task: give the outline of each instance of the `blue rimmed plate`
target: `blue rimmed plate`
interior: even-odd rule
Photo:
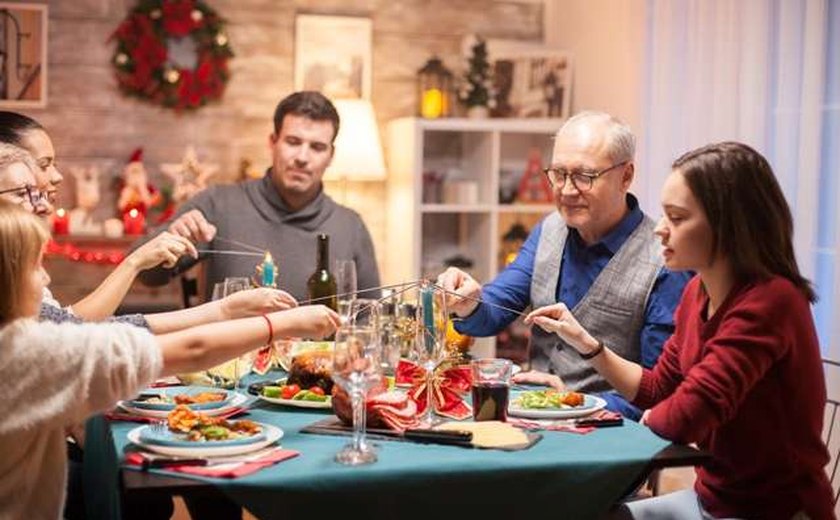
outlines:
[[[149,395],[161,395],[171,399],[178,395],[195,395],[208,392],[224,394],[225,397],[219,401],[194,404],[189,404],[190,409],[195,411],[212,410],[228,406],[235,393],[213,387],[189,386],[175,386],[173,387],[146,389],[142,394]],[[129,407],[141,410],[171,411],[178,405],[173,402],[157,402],[136,398],[125,402]]]
[[[249,436],[246,436],[223,440],[202,440],[198,441],[188,440],[186,434],[172,431],[166,427],[157,430],[150,425],[148,425],[140,430],[138,439],[145,445],[149,445],[175,447],[193,447],[197,445],[216,446],[232,446],[245,445],[262,442],[266,437],[264,430],[257,434]]]
[[[284,433],[281,428],[263,423],[259,423],[263,430],[264,437],[259,441],[247,444],[223,445],[215,441],[209,442],[191,442],[184,446],[170,446],[147,443],[140,439],[140,435],[144,428],[148,428],[148,425],[136,427],[127,434],[128,441],[147,450],[165,455],[181,457],[223,457],[248,453],[256,451],[275,443],[282,438]]]
[[[562,408],[524,408],[516,404],[515,400],[521,392],[512,391],[510,397],[510,403],[508,407],[508,414],[512,416],[534,419],[564,419],[580,417],[588,415],[602,409],[606,406],[606,401],[600,397],[584,394],[584,402],[581,406]]]

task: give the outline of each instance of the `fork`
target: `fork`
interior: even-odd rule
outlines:
[[[168,426],[165,421],[161,420],[150,423],[149,427],[151,432],[156,435],[161,435],[167,432]]]

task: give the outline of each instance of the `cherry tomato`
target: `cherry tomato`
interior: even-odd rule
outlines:
[[[324,390],[321,387],[317,386],[313,386],[308,390],[311,392],[319,395],[324,396],[325,394]]]
[[[282,399],[292,399],[296,394],[300,392],[300,387],[296,383],[291,385],[286,385],[282,387],[281,394]]]

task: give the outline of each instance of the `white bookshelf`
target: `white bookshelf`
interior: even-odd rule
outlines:
[[[438,119],[402,118],[390,122],[387,129],[389,179],[388,183],[385,270],[387,284],[435,276],[444,269],[444,260],[459,255],[471,260],[474,266],[468,270],[481,283],[491,280],[501,268],[499,257],[501,238],[513,223],[518,221],[530,228],[545,215],[555,209],[553,204],[500,203],[500,189],[503,176],[512,174],[518,178],[525,171],[528,152],[534,146],[540,150],[543,166],[549,165],[554,135],[563,122],[558,119]],[[431,193],[424,194],[423,172],[446,173],[446,183],[459,182],[471,185],[468,190],[475,200],[431,200]],[[494,339],[479,339],[472,352],[479,356],[492,356],[496,352]]]

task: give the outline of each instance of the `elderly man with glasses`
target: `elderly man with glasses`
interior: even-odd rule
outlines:
[[[469,274],[452,267],[439,276],[438,283],[452,292],[447,300],[450,308],[459,318],[454,327],[461,333],[477,336],[495,335],[517,318],[512,309],[523,311],[530,306],[536,308],[559,302],[565,303],[581,323],[624,357],[648,367],[654,366],[665,341],[673,332],[673,313],[690,275],[683,273],[672,273],[664,268],[660,245],[654,235],[654,222],[641,211],[637,200],[629,191],[635,172],[634,162],[635,138],[627,125],[610,115],[602,112],[583,112],[568,120],[556,134],[551,167],[544,170],[553,188],[557,210],[533,229],[514,262],[483,288]],[[529,353],[531,371],[518,374],[515,381],[544,384],[600,395],[607,400],[607,407],[637,421],[641,413],[614,391],[575,350],[553,335],[532,327]]]

